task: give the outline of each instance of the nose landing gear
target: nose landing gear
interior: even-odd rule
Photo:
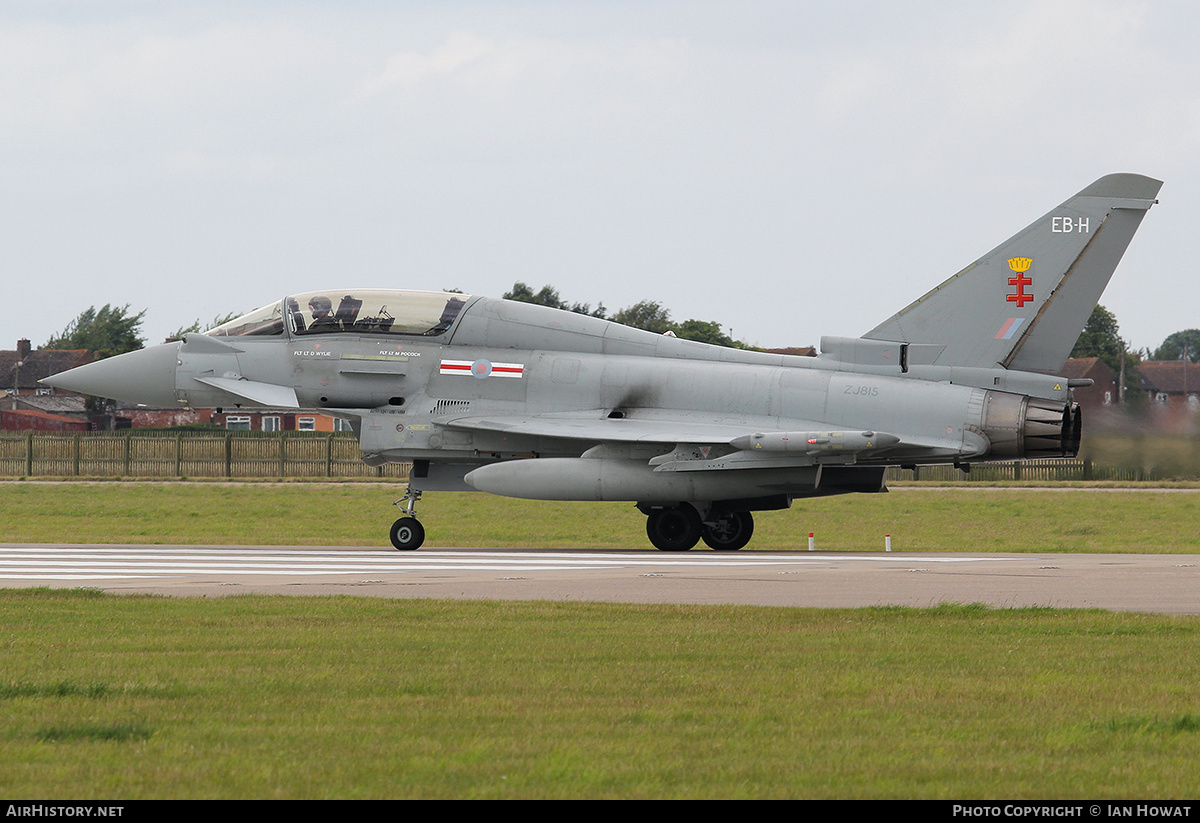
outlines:
[[[390,531],[390,538],[393,546],[398,550],[405,551],[416,550],[423,544],[425,537],[425,529],[415,517],[415,505],[421,496],[421,491],[410,488],[406,490],[404,497],[393,504],[405,511],[405,515],[394,522]]]

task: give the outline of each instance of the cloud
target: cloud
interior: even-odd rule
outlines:
[[[407,90],[427,79],[452,75],[462,79],[469,74],[474,80],[494,70],[504,57],[495,42],[465,31],[455,31],[441,44],[427,53],[405,51],[388,56],[382,71],[366,79],[352,97],[353,102],[367,101],[393,89]]]
[[[1200,58],[1189,37],[1199,13],[1183,4],[1057,1],[991,4],[720,3],[578,4],[135,4],[67,20],[49,10],[20,17],[0,10],[0,243],[6,251],[0,272],[9,282],[57,282],[72,301],[42,330],[0,332],[44,339],[90,303],[131,303],[168,331],[184,322],[263,302],[297,283],[316,288],[351,279],[502,294],[516,279],[555,285],[567,299],[624,307],[646,297],[670,302],[674,316],[718,319],[765,344],[813,343],[818,332],[858,334],[1097,176],[1122,169],[1166,178],[1163,208],[1154,210],[1126,259],[1134,267],[1144,252],[1163,286],[1177,295],[1165,309],[1117,279],[1110,291],[1124,331],[1145,346],[1188,323],[1175,316],[1199,296],[1183,275],[1196,254],[1189,191],[1199,190]],[[853,287],[855,297],[763,314],[761,294],[839,294]],[[234,304],[217,288],[181,306],[170,276],[235,286],[248,295]]]

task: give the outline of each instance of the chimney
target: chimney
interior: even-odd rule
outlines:
[[[31,343],[29,339],[19,339],[17,342],[17,348],[18,360],[25,361],[29,356],[31,352]]]

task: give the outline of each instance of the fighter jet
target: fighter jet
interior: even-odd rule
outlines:
[[[887,467],[1075,456],[1081,440],[1081,416],[1070,389],[1089,383],[1060,377],[1064,363],[1145,213],[1155,202],[1162,182],[1132,173],[1104,176],[859,338],[822,337],[817,357],[788,356],[707,345],[546,307],[458,293],[347,287],[289,295],[205,333],[82,366],[43,382],[79,392],[165,407],[258,407],[318,409],[351,421],[366,464],[411,463],[408,486],[389,536],[397,550],[418,549],[426,536],[414,508],[425,490],[462,490],[541,500],[630,501],[646,515],[648,540],[661,551],[684,551],[702,541],[715,550],[740,550],[752,538],[753,512],[788,508],[796,500],[839,493],[884,493]]]

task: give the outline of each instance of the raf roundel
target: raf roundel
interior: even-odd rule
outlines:
[[[494,369],[492,365],[487,359],[480,359],[473,362],[470,368],[470,373],[475,377],[481,379],[489,377]]]

